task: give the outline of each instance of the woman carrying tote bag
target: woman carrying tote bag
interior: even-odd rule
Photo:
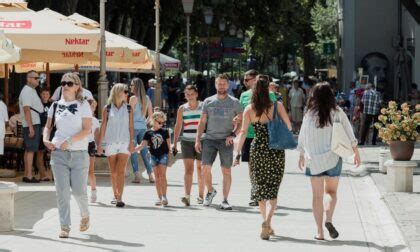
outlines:
[[[354,163],[357,168],[360,163],[360,159],[357,146],[357,141],[355,137],[350,123],[345,113],[337,105],[331,88],[329,83],[324,82],[316,84],[313,89],[308,100],[307,111],[304,117],[298,141],[298,151],[300,151],[299,167],[302,171],[306,165],[305,174],[310,177],[313,195],[313,213],[317,227],[317,234],[313,239],[320,240],[324,240],[324,234],[322,225],[324,217],[324,209],[326,212],[326,218],[325,225],[332,239],[337,238],[339,234],[332,223],[332,219],[337,200],[337,190],[342,168],[342,158],[332,150],[332,140],[334,124],[335,120],[341,123],[341,127],[344,131],[346,136],[341,135],[345,141],[349,139],[354,153]],[[323,200],[325,191],[328,202],[325,210]]]

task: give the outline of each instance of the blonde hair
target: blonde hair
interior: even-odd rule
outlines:
[[[78,85],[79,88],[76,93],[76,100],[83,102],[84,100],[83,94],[83,90],[82,83],[78,74],[71,72],[67,72],[69,73],[66,73],[62,76],[61,81],[69,80],[73,82],[74,84]]]
[[[141,104],[141,109],[142,109],[141,113],[145,116],[147,111],[148,103],[148,97],[147,97],[143,82],[140,78],[134,78],[131,82],[132,85],[134,85],[135,95],[137,98],[137,102]]]
[[[125,84],[121,83],[116,83],[112,88],[110,92],[110,95],[107,102],[108,105],[114,104],[115,105],[119,102],[120,98],[119,94],[128,88],[127,87]]]
[[[157,111],[152,114],[152,118],[153,120],[151,121],[152,127],[153,125],[155,120],[160,119],[164,121],[165,123],[167,118],[166,115],[166,114],[161,111]]]

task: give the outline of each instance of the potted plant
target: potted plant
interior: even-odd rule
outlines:
[[[409,161],[412,157],[416,141],[420,139],[418,129],[420,125],[420,104],[416,105],[413,111],[410,111],[410,107],[407,103],[403,103],[399,110],[397,103],[394,101],[390,101],[387,108],[381,108],[381,114],[378,118],[379,122],[374,125],[379,131],[379,136],[383,142],[389,144],[392,158],[397,161]]]

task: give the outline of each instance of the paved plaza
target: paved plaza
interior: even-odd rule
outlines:
[[[213,168],[215,187],[219,193],[209,209],[195,204],[188,208],[184,207],[180,200],[183,195],[183,166],[181,160],[177,160],[173,167],[168,169],[168,197],[170,206],[164,208],[154,206],[155,188],[144,180],[138,186],[127,182],[124,198],[127,205],[124,209],[118,209],[110,203],[112,195],[110,183],[106,177],[99,177],[98,204],[90,204],[91,218],[91,228],[85,233],[79,233],[78,228],[79,217],[76,202],[72,200],[72,211],[73,229],[69,239],[58,239],[59,225],[53,183],[44,183],[36,185],[19,184],[19,191],[16,197],[16,232],[0,233],[0,251],[283,251],[409,251],[396,224],[371,177],[361,170],[355,171],[350,164],[345,164],[339,190],[339,201],[336,209],[335,224],[340,233],[339,239],[332,241],[318,242],[313,239],[316,230],[311,210],[311,191],[309,181],[296,166],[298,153],[290,150],[286,155],[286,173],[280,190],[278,209],[273,220],[273,227],[277,234],[268,241],[262,241],[259,237],[261,218],[257,208],[248,206],[250,188],[247,167],[243,164],[239,167],[233,168],[233,185],[229,202],[234,206],[234,211],[219,211],[218,206],[221,200],[221,174],[218,166]],[[194,184],[193,195],[195,200],[197,189]]]

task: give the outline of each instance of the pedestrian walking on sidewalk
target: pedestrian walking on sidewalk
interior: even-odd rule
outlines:
[[[48,112],[48,117],[46,125],[44,129],[43,140],[45,145],[51,152],[51,166],[54,175],[61,229],[59,236],[61,238],[68,238],[71,224],[70,213],[70,196],[72,193],[78,204],[81,216],[80,231],[86,231],[89,227],[89,212],[88,207],[87,184],[89,164],[88,145],[88,137],[91,133],[92,123],[92,112],[87,101],[83,100],[80,77],[73,73],[65,73],[61,80],[61,84],[63,91],[63,98],[53,104]],[[50,137],[54,128],[55,130],[54,136],[50,142]]]
[[[96,148],[96,144],[99,140],[100,130],[99,131],[100,125],[98,120],[95,116],[95,112],[97,107],[97,102],[94,100],[88,100],[92,113],[92,128],[91,133],[88,138],[89,142],[88,146],[89,160],[89,182],[91,189],[91,193],[90,202],[92,203],[96,203],[97,197],[96,183],[96,179],[94,171],[95,164]]]
[[[331,151],[331,144],[333,129],[333,118],[339,118],[348,138],[351,140],[355,155],[354,160],[354,165],[359,166],[360,162],[356,139],[353,132],[352,127],[347,116],[342,109],[337,106],[331,87],[328,83],[325,82],[316,84],[308,100],[307,111],[304,117],[302,126],[298,142],[298,149],[300,152],[299,167],[302,171],[306,165],[305,174],[310,177],[312,187],[313,199],[312,208],[317,227],[317,234],[314,238],[317,240],[324,240],[323,222],[324,218],[324,210],[326,214],[325,226],[333,239],[337,238],[339,234],[332,223],[333,216],[337,200],[337,190],[342,167],[342,159],[336,154]],[[326,203],[324,207],[324,192],[326,195]]]
[[[380,93],[373,89],[372,84],[366,84],[366,89],[364,93],[361,101],[363,105],[363,114],[364,118],[362,126],[361,139],[360,145],[364,145],[366,140],[367,134],[370,128],[372,123],[374,124],[378,122],[378,118],[380,111],[380,106],[382,102]],[[376,145],[377,136],[379,131],[374,126],[373,128],[372,145]]]
[[[257,81],[258,72],[255,70],[250,70],[245,73],[244,79],[245,85],[249,89],[242,93],[240,97],[240,102],[243,109],[247,106],[252,102],[253,91]],[[249,162],[250,154],[251,144],[255,136],[254,129],[252,125],[250,125],[247,133],[246,138],[241,151],[242,155],[241,156],[241,162]],[[269,92],[270,99],[273,103],[277,100],[276,96],[273,92]],[[250,206],[257,206],[259,205],[257,201],[251,199],[251,201],[249,203]],[[251,171],[249,165],[249,175],[251,179]],[[252,187],[251,189],[251,197],[252,199]],[[268,82],[268,77],[267,80]]]
[[[146,94],[143,82],[140,78],[134,78],[131,83],[130,87],[131,91],[134,95],[130,97],[129,105],[133,108],[134,112],[133,118],[134,122],[134,135],[135,145],[140,144],[147,130],[147,117],[151,117],[153,113],[152,104],[149,98]],[[150,157],[148,153],[148,149],[144,148],[140,153],[149,178],[149,183],[154,183],[153,169],[150,163]],[[140,183],[141,175],[139,171],[138,154],[137,152],[133,152],[130,158],[131,163],[135,177],[132,183]]]
[[[156,178],[156,187],[158,198],[155,205],[159,206],[161,205],[166,206],[168,205],[167,192],[167,181],[166,174],[167,166],[170,166],[172,157],[169,150],[171,145],[169,129],[163,127],[166,121],[166,116],[162,111],[158,111],[153,113],[152,118],[152,129],[149,129],[145,134],[143,140],[140,145],[135,148],[135,151],[140,151],[147,146],[149,147],[149,151],[151,155],[151,164],[153,168]]]
[[[255,136],[251,144],[249,165],[251,174],[252,192],[252,200],[258,202],[260,211],[263,218],[262,230],[260,235],[261,239],[268,240],[270,235],[274,235],[274,231],[271,227],[271,221],[274,213],[277,207],[277,200],[279,188],[283,177],[285,165],[285,154],[284,150],[278,150],[270,149],[268,145],[268,122],[273,119],[273,114],[275,111],[274,106],[277,106],[279,116],[287,126],[289,130],[292,130],[292,126],[286,111],[281,102],[272,101],[270,97],[268,88],[269,84],[268,78],[264,78],[264,76],[259,76],[252,97],[251,104],[247,105],[243,115],[242,128],[239,135],[239,140],[236,152],[237,152],[234,165],[238,165],[241,157],[240,151],[245,143],[249,126],[253,127],[255,132]]]
[[[198,153],[195,149],[195,142],[198,126],[203,108],[203,103],[198,100],[198,91],[196,87],[192,85],[187,85],[184,90],[185,98],[187,102],[179,107],[177,114],[176,122],[174,130],[174,141],[172,149],[174,154],[178,153],[177,144],[179,137],[181,140],[181,149],[185,170],[184,179],[185,195],[182,199],[182,201],[186,206],[190,206],[190,197],[193,179],[194,167],[194,162],[196,162],[197,168],[198,188],[199,196],[197,199],[197,204],[203,204],[204,184],[202,177],[201,158],[202,158],[201,153]]]
[[[103,108],[102,117],[102,122],[98,144],[98,154],[102,155],[103,151],[107,157],[109,166],[111,173],[111,181],[114,194],[114,198],[111,202],[112,204],[116,204],[116,207],[124,207],[125,203],[122,201],[125,179],[125,170],[129,156],[134,150],[134,143],[133,113],[131,106],[127,104],[128,94],[129,92],[126,85],[121,83],[113,85],[107,105]]]
[[[199,124],[195,144],[195,148],[197,152],[202,153],[203,177],[208,191],[203,204],[205,206],[210,206],[217,192],[213,187],[212,182],[212,176],[211,169],[218,152],[219,153],[223,178],[223,200],[220,206],[221,210],[233,210],[228,201],[229,193],[232,181],[231,174],[231,168],[233,161],[233,141],[236,136],[233,120],[236,116],[242,122],[242,108],[238,99],[228,95],[229,81],[227,75],[219,75],[215,81],[215,86],[217,94],[205,99],[203,107],[203,112]],[[206,128],[206,135],[202,145],[201,138]]]

